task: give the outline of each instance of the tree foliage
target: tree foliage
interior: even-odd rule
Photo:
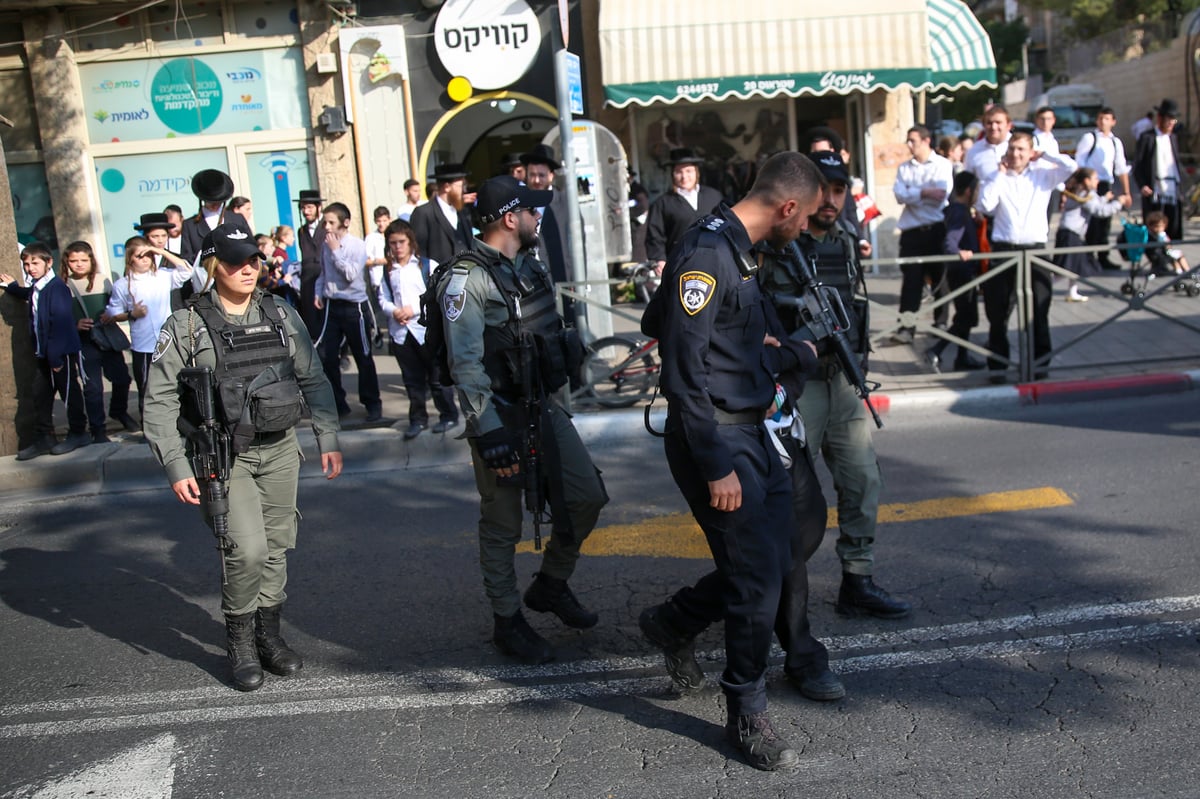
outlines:
[[[1200,7],[1200,0],[1031,0],[1027,7],[1032,11],[1050,10],[1067,22],[1063,35],[1077,41],[1083,41],[1135,23],[1168,19],[1177,23],[1187,13]]]

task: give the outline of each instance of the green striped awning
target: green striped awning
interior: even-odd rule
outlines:
[[[710,99],[841,94],[907,87],[916,90],[995,86],[995,63],[987,34],[962,0],[856,0],[835,14],[814,3],[791,0],[743,0],[732,19],[728,0],[691,0],[686,4],[624,0],[600,1],[600,34],[603,80],[608,104],[618,107]]]

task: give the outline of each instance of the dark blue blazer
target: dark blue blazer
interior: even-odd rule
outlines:
[[[35,327],[31,307],[31,329],[38,349],[53,369],[64,365],[68,355],[80,352],[81,345],[72,305],[73,297],[69,287],[55,275],[39,293],[36,323]],[[7,286],[6,290],[12,296],[29,302],[32,296],[32,286],[20,286],[15,280]]]

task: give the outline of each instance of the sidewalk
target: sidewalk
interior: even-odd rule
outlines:
[[[930,371],[921,356],[934,339],[921,335],[913,345],[878,345],[870,360],[870,378],[881,383],[872,400],[882,415],[904,407],[959,409],[970,405],[1039,404],[1188,391],[1200,385],[1200,298],[1169,290],[1149,301],[1147,307],[1197,328],[1193,331],[1148,310],[1131,311],[1055,355],[1048,380],[1032,384],[991,386],[983,372],[938,375]],[[11,499],[166,488],[166,479],[140,435],[115,431],[109,430],[115,444],[92,445],[63,456],[45,456],[19,463],[12,456],[0,458],[0,495]],[[341,444],[348,471],[405,470],[470,461],[461,425],[448,436],[425,432],[412,441],[403,441],[408,405],[396,359],[378,351],[375,358],[383,398],[384,422],[367,428],[364,409],[357,403],[354,368],[342,376],[353,412],[344,422]],[[1109,271],[1094,281],[1119,295],[1109,298],[1086,286],[1080,288],[1092,298],[1084,303],[1065,303],[1065,281],[1057,282],[1050,316],[1053,344],[1058,349],[1131,305],[1119,290],[1129,273]],[[643,405],[623,410],[577,409],[576,422],[585,441],[596,443],[643,436]],[[899,273],[884,273],[867,279],[871,300],[879,306],[898,308]],[[301,474],[313,477],[320,469],[311,430],[302,424],[301,439],[307,461]],[[1200,264],[1200,245],[1183,247],[1191,265]],[[634,333],[634,324],[618,317],[613,321],[617,333]],[[987,333],[981,308],[981,323],[973,332],[972,341],[982,345]],[[882,329],[884,320],[876,319],[873,329]]]

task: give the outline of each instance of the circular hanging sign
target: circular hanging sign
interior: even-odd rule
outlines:
[[[541,32],[536,15],[525,0],[446,0],[438,14],[434,31],[436,51],[446,71],[452,75],[465,77],[476,90],[500,89],[512,85],[526,73],[534,61],[541,42]]]
[[[185,134],[197,134],[211,126],[221,113],[223,94],[219,77],[209,65],[197,58],[186,57],[174,59],[163,65],[154,76],[151,87],[151,101],[154,112],[161,122],[172,131]]]

